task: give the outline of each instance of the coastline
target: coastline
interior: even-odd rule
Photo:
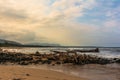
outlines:
[[[114,58],[101,57],[96,55],[88,54],[75,54],[78,52],[74,50],[65,52],[54,51],[54,53],[47,52],[50,54],[42,54],[42,52],[37,52],[32,54],[17,52],[11,52],[8,50],[1,50],[0,55],[0,80],[119,80],[120,78],[119,76],[120,72],[120,66],[119,68],[120,59],[119,57],[117,58],[112,57]]]
[[[0,80],[87,80],[79,77],[78,77],[70,75],[69,75],[62,73],[50,70],[38,69],[33,68],[29,68],[21,66],[20,67],[16,65],[10,65],[4,66],[6,65],[0,65]]]

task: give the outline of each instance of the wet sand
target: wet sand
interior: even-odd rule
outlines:
[[[54,71],[48,70],[39,69],[31,68],[24,67],[20,66],[21,67],[17,66],[13,65],[15,66],[10,66],[6,65],[8,66],[2,65],[0,65],[0,80],[85,80],[85,79],[78,77],[74,77],[76,76],[69,75],[62,73]]]
[[[35,68],[40,69],[51,70],[64,73],[66,74],[73,75],[78,77],[83,78],[87,80],[120,80],[120,64],[109,64],[105,65],[95,64],[88,64],[79,66],[77,65],[73,65],[67,64],[69,65],[57,65],[53,66],[47,65],[33,65],[29,66],[29,68],[33,68],[37,69]],[[28,67],[27,65],[26,67]]]
[[[57,65],[53,66],[47,65],[30,65],[26,66],[14,65],[0,65],[0,80],[120,80],[120,64],[114,64],[102,65],[94,64],[91,64],[87,65],[80,66],[74,65]]]

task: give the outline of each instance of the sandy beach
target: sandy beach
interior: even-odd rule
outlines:
[[[101,57],[96,55],[88,54],[76,54],[73,49],[73,51],[72,53],[68,51],[67,53],[59,52],[58,51],[51,54],[43,54],[39,52],[32,54],[13,52],[9,52],[9,50],[0,52],[0,80],[120,80],[120,76],[119,78],[120,72],[120,58],[118,57],[114,58]]]
[[[10,66],[6,65],[8,66],[2,65],[0,65],[0,80],[86,80],[78,77],[77,77],[69,75],[67,75],[63,73],[53,71],[49,70],[36,69],[23,67],[15,66]]]

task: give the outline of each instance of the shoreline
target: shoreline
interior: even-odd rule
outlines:
[[[13,52],[5,51],[1,51],[0,54],[0,80],[119,80],[120,78],[119,76],[120,72],[119,62],[120,64],[120,58],[106,58],[100,57],[96,55],[84,54],[77,54],[76,51],[68,52],[62,52],[54,51],[54,53],[44,54],[39,53],[41,52],[37,52],[33,54],[28,54]],[[113,64],[117,64],[117,67],[115,67],[113,65]],[[111,77],[108,77],[109,76]]]
[[[71,75],[65,74],[60,72],[49,70],[37,69],[33,68],[29,68],[21,66],[20,67],[15,65],[13,66],[9,65],[5,66],[6,65],[0,65],[0,80],[87,80],[85,79]]]

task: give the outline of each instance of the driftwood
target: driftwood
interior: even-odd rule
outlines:
[[[85,52],[100,52],[99,49],[100,48],[95,48],[97,49],[85,50],[76,50],[68,51],[69,53],[73,52],[72,53],[78,52],[82,52],[80,53]]]
[[[84,50],[76,50],[78,49],[72,50],[66,50],[66,52],[62,51],[56,51],[58,50],[54,51],[56,50],[51,50],[52,52],[60,54],[58,53],[67,53],[65,52],[70,53],[83,52],[100,52],[99,49],[100,48],[95,48],[97,49],[93,49],[87,50],[88,49]]]

